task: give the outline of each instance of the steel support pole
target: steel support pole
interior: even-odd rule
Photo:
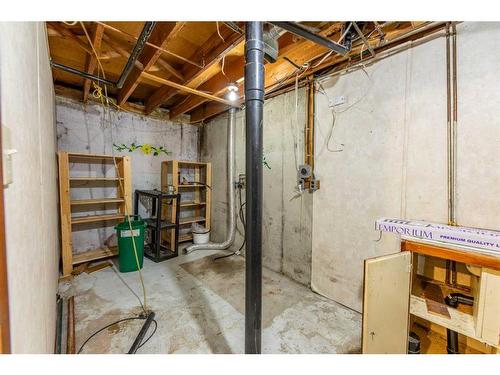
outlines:
[[[246,137],[246,177],[247,181],[246,198],[246,229],[247,237],[245,257],[246,261],[245,288],[245,354],[259,354],[261,350],[262,280],[262,229],[263,165],[262,161],[263,149],[263,115],[264,93],[264,59],[263,22],[246,22],[246,33],[245,54],[246,58],[245,73]]]

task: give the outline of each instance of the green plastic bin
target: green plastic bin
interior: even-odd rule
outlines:
[[[143,265],[144,251],[144,239],[146,224],[139,215],[130,216],[131,221],[132,231],[130,229],[130,225],[126,216],[124,221],[115,226],[117,232],[119,256],[119,268],[120,272],[132,272],[138,270],[137,263],[134,251],[133,239],[135,242],[140,268],[142,269]]]

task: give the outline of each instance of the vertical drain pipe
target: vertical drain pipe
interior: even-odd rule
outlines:
[[[263,58],[264,54],[263,33],[263,22],[246,22],[246,30],[245,53],[246,58],[245,73],[246,137],[246,176],[247,180],[246,201],[246,223],[247,239],[245,255],[246,261],[245,286],[245,354],[260,354],[261,350],[262,267],[262,206],[263,188],[262,165],[263,143],[263,114],[264,92],[264,69]]]
[[[227,239],[221,243],[215,243],[191,245],[186,248],[184,252],[188,253],[198,250],[226,250],[233,244],[235,237],[236,224],[235,199],[235,140],[234,140],[236,117],[236,108],[231,106],[229,113],[227,135],[227,183],[228,205],[229,225],[227,235]]]

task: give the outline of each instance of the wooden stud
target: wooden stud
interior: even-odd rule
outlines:
[[[101,44],[102,38],[104,32],[104,28],[102,25],[96,24],[93,33],[91,37],[91,41],[97,54],[99,54],[101,48]],[[94,53],[87,56],[86,68],[86,72],[92,75],[98,63],[97,58]],[[91,80],[87,79],[84,79],[83,92],[83,102],[85,103],[88,97],[91,85]]]
[[[58,154],[59,172],[59,186],[60,208],[61,241],[61,252],[63,276],[67,276],[71,274],[73,267],[72,253],[71,214],[71,204],[69,178],[69,158],[68,153],[64,151],[60,151]]]
[[[230,100],[222,99],[216,96],[182,85],[176,83],[148,73],[144,72],[142,74],[143,78],[159,83],[176,88],[176,89],[196,95],[196,96],[215,101],[227,105],[232,106],[234,105]],[[178,115],[176,114],[174,117]]]
[[[176,192],[179,193],[179,166],[177,160],[172,160],[170,169],[172,174],[172,184],[174,187]],[[175,229],[170,230],[170,235],[169,239],[171,250],[175,252],[175,244],[176,240],[175,233]],[[173,223],[176,219],[176,213],[178,209],[176,200],[173,200],[172,205],[170,221]]]
[[[123,199],[125,200],[123,209],[123,213],[133,214],[132,207],[132,186],[131,163],[131,159],[128,155],[122,158],[121,163],[120,177],[123,178],[123,186],[124,190],[123,194]]]
[[[206,193],[205,200],[206,203],[205,208],[205,225],[207,229],[210,229],[211,225],[211,207],[212,185],[212,165],[209,161],[207,164],[206,162],[206,171],[205,182],[210,188],[207,187],[205,190],[205,195]]]

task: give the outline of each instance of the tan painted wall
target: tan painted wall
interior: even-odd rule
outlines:
[[[447,222],[446,103],[446,62],[445,39],[441,38],[380,61],[366,69],[370,79],[361,71],[349,73],[324,83],[328,96],[348,95],[348,106],[359,102],[348,109],[340,107],[330,148],[342,148],[342,152],[331,153],[322,149],[332,119],[326,96],[318,95],[317,102],[318,119],[316,173],[321,182],[321,190],[315,193],[313,206],[312,286],[315,291],[361,312],[363,260],[368,258],[398,251],[398,238],[387,234],[377,243],[378,233],[374,231],[374,222],[378,217],[389,216]],[[498,198],[500,182],[500,120],[496,113],[500,95],[498,88],[500,77],[498,66],[500,52],[496,47],[500,32],[500,23],[466,23],[458,25],[458,142],[457,219],[459,224],[500,230],[500,202]]]
[[[46,31],[43,23],[0,23],[0,81],[2,114],[1,123],[11,129],[12,147],[18,151],[13,158],[14,182],[5,189],[7,259],[12,351],[16,353],[53,353],[55,337],[56,301],[58,269],[58,234],[57,177],[54,97]]]

